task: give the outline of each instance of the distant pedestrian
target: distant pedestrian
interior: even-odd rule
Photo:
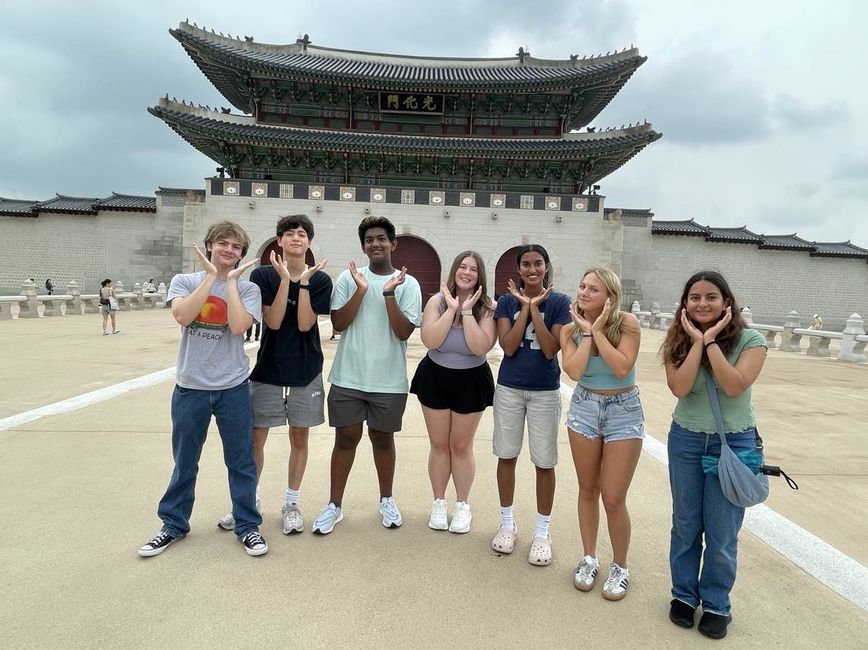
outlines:
[[[118,310],[118,304],[115,296],[115,292],[111,279],[106,279],[101,282],[101,288],[99,294],[100,312],[102,315],[102,325],[103,335],[108,335],[107,329],[108,319],[111,318],[112,330],[112,334],[116,334],[120,331],[117,327],[116,314]]]
[[[152,278],[142,285],[142,293],[156,293],[156,287],[154,283],[154,279]]]
[[[823,330],[823,320],[819,314],[815,313],[812,318],[813,318],[813,323],[809,329],[819,330]]]
[[[45,280],[45,288],[48,295],[53,295],[53,285],[50,278]]]

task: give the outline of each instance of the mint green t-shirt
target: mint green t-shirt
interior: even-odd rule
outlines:
[[[672,416],[674,421],[680,426],[691,431],[706,433],[716,433],[717,431],[705,383],[705,375],[699,371],[689,395],[679,399]],[[728,397],[718,386],[717,390],[725,433],[745,431],[756,426],[756,419],[751,400],[751,386],[736,397]],[[755,347],[768,347],[765,339],[761,333],[752,329],[744,329],[741,333],[740,339],[727,355],[727,360],[734,365],[743,351]]]
[[[399,339],[392,330],[389,323],[382,288],[390,278],[398,274],[397,270],[389,276],[378,275],[370,271],[368,266],[357,269],[366,279],[369,285],[353,321],[341,335],[328,380],[332,384],[346,388],[375,393],[407,393],[409,388],[406,365],[406,342]],[[395,298],[401,311],[408,320],[418,327],[421,321],[421,298],[420,285],[415,278],[407,274],[403,283],[395,287]],[[347,303],[356,291],[356,285],[349,270],[345,270],[338,277],[332,293],[331,310],[338,310]]]

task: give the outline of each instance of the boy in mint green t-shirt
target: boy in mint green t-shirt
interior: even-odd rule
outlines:
[[[403,522],[392,495],[395,460],[394,432],[400,430],[409,387],[406,370],[406,341],[421,321],[421,293],[418,281],[403,268],[399,271],[392,267],[391,254],[398,245],[394,225],[384,217],[369,217],[362,221],[358,230],[362,250],[369,259],[369,265],[358,269],[352,260],[336,281],[331,300],[331,317],[334,328],[342,333],[328,380],[331,384],[327,401],[330,426],[335,427],[335,442],[331,459],[331,499],[312,526],[313,533],[329,534],[343,517],[341,505],[346,484],[363,431],[363,423],[367,422],[380,489],[380,510],[385,528],[398,528]]]

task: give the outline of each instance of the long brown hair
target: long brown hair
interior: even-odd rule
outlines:
[[[468,257],[472,257],[476,263],[478,268],[478,274],[477,283],[473,288],[472,292],[475,292],[480,286],[482,289],[482,293],[472,309],[475,320],[479,322],[488,311],[493,312],[495,308],[493,301],[487,294],[487,281],[484,263],[478,253],[472,250],[468,250],[460,253],[456,256],[451,266],[446,283],[448,289],[451,295],[457,298],[457,289],[455,281],[455,275],[458,268],[463,260]]]
[[[686,308],[687,300],[690,290],[694,284],[700,281],[707,281],[714,285],[720,292],[725,306],[731,307],[731,320],[716,337],[716,342],[725,356],[738,341],[742,330],[746,329],[747,325],[742,317],[734,296],[728,284],[721,274],[713,271],[701,271],[690,277],[684,287],[679,305],[679,311],[674,316],[661,349],[664,363],[670,363],[679,368],[690,351],[692,342],[681,322],[681,310]],[[703,352],[703,365],[708,363],[706,353]]]
[[[606,267],[593,267],[583,272],[582,281],[588,275],[592,273],[596,275],[606,288],[610,302],[610,311],[605,326],[605,336],[614,347],[618,346],[622,332],[624,313],[620,308],[621,298],[621,285],[620,280],[614,271]],[[584,313],[577,300],[573,305],[577,313],[584,318]],[[570,335],[575,336],[578,330],[578,326],[574,321],[570,327]]]

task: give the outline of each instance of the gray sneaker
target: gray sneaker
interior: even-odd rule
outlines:
[[[302,514],[297,504],[284,504],[282,511],[283,533],[286,535],[301,533],[304,529],[304,524]]]
[[[235,526],[235,520],[232,511],[231,511],[219,519],[217,524],[222,530],[233,531]],[[261,513],[261,501],[258,496],[256,499],[256,510]]]

